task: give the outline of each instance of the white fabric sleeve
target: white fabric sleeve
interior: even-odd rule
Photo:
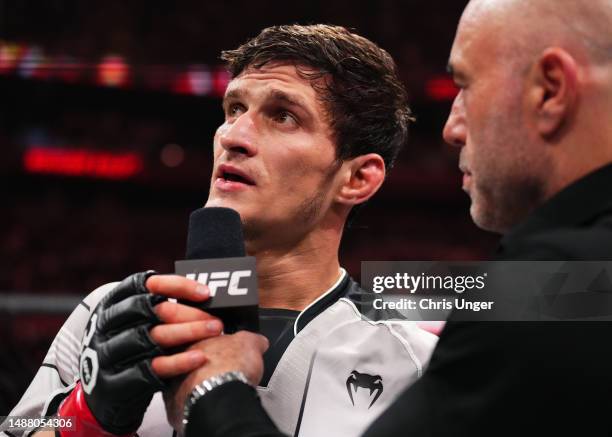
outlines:
[[[55,337],[38,371],[24,394],[18,403],[9,414],[10,416],[37,417],[46,416],[55,414],[61,400],[69,394],[78,378],[79,357],[81,349],[81,342],[83,334],[91,313],[100,300],[119,283],[115,282],[103,285],[92,292],[74,309]],[[28,436],[33,430],[22,430],[6,429],[7,424],[3,423],[0,427],[0,436],[17,437]]]

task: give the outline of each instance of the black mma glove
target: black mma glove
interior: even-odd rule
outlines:
[[[153,342],[149,334],[150,329],[161,322],[154,310],[154,306],[166,298],[149,293],[145,286],[147,278],[157,273],[151,271],[134,274],[125,279],[100,301],[93,313],[86,327],[80,361],[80,379],[85,402],[98,423],[105,431],[117,435],[130,435],[138,429],[154,393],[165,388],[165,384],[153,373],[151,365],[152,358],[162,354],[161,348]],[[69,409],[79,409],[76,402],[68,402]],[[74,411],[63,411],[60,406],[60,415],[76,414]]]

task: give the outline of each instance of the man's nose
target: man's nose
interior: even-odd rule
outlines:
[[[448,144],[459,147],[465,146],[467,138],[467,128],[461,92],[457,96],[454,101],[449,115],[443,130],[443,138]]]
[[[219,142],[223,149],[229,152],[246,155],[250,157],[257,154],[256,140],[257,136],[257,128],[255,122],[249,113],[245,112],[237,118],[232,123],[226,123],[220,128],[219,137]]]

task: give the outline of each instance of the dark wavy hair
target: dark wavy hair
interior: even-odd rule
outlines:
[[[302,77],[309,79],[319,98],[323,101],[326,114],[334,133],[337,146],[337,158],[343,160],[369,153],[377,153],[383,158],[387,170],[391,168],[400,150],[407,141],[409,124],[412,120],[405,89],[399,79],[395,63],[388,53],[367,39],[339,26],[317,24],[313,25],[286,25],[269,27],[236,49],[222,52],[221,59],[225,61],[233,78],[249,67],[260,68],[270,62],[285,61],[294,64]]]

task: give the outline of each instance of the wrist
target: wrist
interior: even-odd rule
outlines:
[[[218,387],[231,382],[240,382],[249,385],[251,385],[243,372],[239,371],[229,371],[206,379],[195,386],[186,399],[183,411],[182,427],[184,429],[189,422],[189,415],[194,405],[198,400]]]
[[[57,414],[58,417],[74,417],[76,422],[73,430],[63,429],[56,432],[62,437],[117,437],[118,435],[105,430],[99,423],[89,408],[85,400],[85,396],[80,382],[78,382],[69,396],[65,398],[60,405]],[[135,433],[121,434],[120,437],[132,437]]]
[[[239,381],[233,381],[219,386],[205,395],[200,397],[191,408],[189,422],[183,430],[183,437],[218,437],[252,435],[264,436],[280,436],[280,433],[263,408],[255,387]]]

